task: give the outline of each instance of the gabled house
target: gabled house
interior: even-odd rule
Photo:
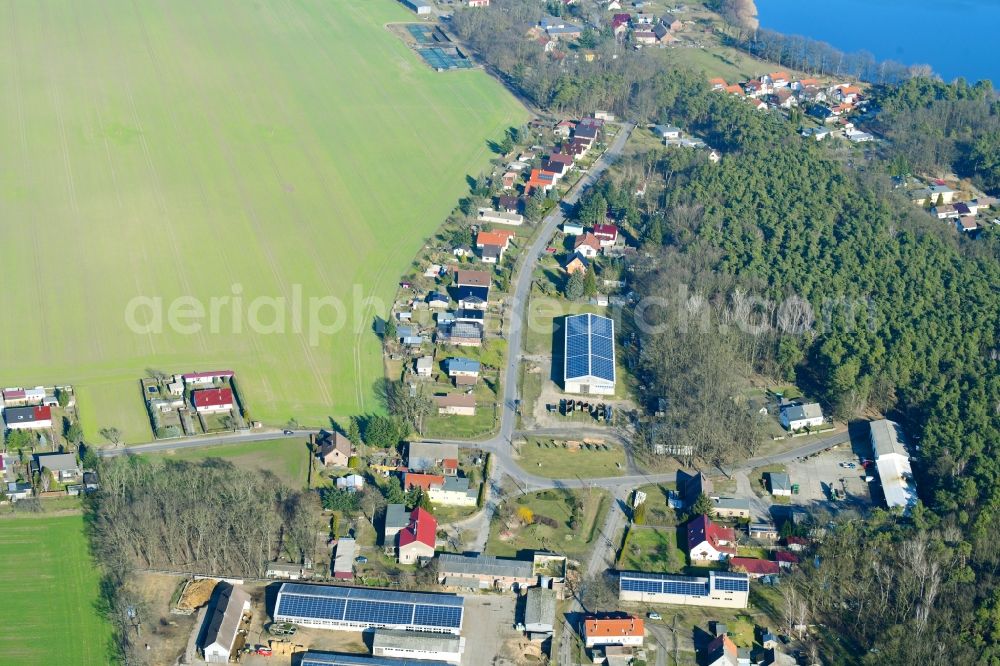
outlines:
[[[197,412],[204,413],[223,412],[232,410],[233,406],[233,394],[231,389],[227,388],[215,388],[198,390],[192,392],[192,398],[194,406]]]
[[[595,235],[591,233],[587,233],[576,237],[574,244],[574,251],[586,258],[593,258],[598,254],[601,248],[601,243]]]
[[[584,619],[583,628],[583,637],[587,648],[612,645],[633,646],[641,646],[644,641],[644,623],[641,618],[629,615],[618,617],[605,617],[589,616]]]
[[[627,33],[630,27],[631,17],[628,13],[620,13],[613,15],[611,25],[613,34],[617,37],[620,37]]]
[[[567,120],[563,120],[558,122],[553,130],[554,134],[560,137],[569,138],[576,125],[575,121]]]
[[[586,272],[589,267],[589,262],[583,255],[578,252],[574,252],[563,266],[563,269],[570,275],[577,272]]]
[[[432,291],[427,294],[426,301],[429,308],[436,309],[447,309],[450,304],[450,300],[447,294],[435,291]]]
[[[739,666],[738,657],[739,653],[736,644],[724,633],[715,638],[706,646],[704,662],[706,666]]]
[[[722,77],[717,77],[709,80],[709,84],[713,90],[725,90],[728,86],[727,82]]]
[[[687,528],[687,543],[689,555],[692,562],[723,561],[736,554],[736,538],[734,529],[716,524],[705,514],[696,517],[689,522]]]
[[[43,453],[45,454],[34,454],[35,466],[40,470],[44,468],[49,470],[52,474],[56,476],[56,480],[62,483],[79,479],[82,474],[75,455],[67,453]]]
[[[681,29],[683,23],[678,18],[670,14],[663,14],[660,18],[659,24],[664,26],[671,31],[676,31]]]
[[[500,195],[497,200],[497,206],[500,211],[511,213],[518,213],[521,208],[521,201],[519,197],[506,195]]]
[[[488,289],[491,285],[492,279],[492,274],[486,271],[462,270],[455,270],[454,281],[455,287],[484,287]]]
[[[804,404],[792,404],[783,406],[780,411],[779,420],[782,426],[790,431],[795,431],[810,427],[817,427],[823,425],[825,419],[821,407],[818,403],[808,403]]]
[[[437,395],[432,398],[438,409],[438,413],[444,415],[475,416],[476,410],[476,400],[474,395],[462,394],[448,394],[446,395]]]
[[[653,130],[657,137],[661,139],[679,139],[681,135],[681,129],[677,127],[669,125],[656,125]]]
[[[619,231],[616,225],[610,224],[595,224],[592,230],[593,235],[598,239],[602,248],[610,247],[617,244],[619,237]]]
[[[509,171],[504,173],[501,177],[501,183],[502,189],[507,190],[513,189],[516,183],[517,177],[517,172],[513,171]]]
[[[633,34],[633,38],[636,43],[642,45],[655,45],[657,42],[656,34],[651,30],[636,30]]]
[[[422,558],[433,558],[435,550],[436,542],[437,522],[433,515],[419,507],[412,511],[407,525],[397,533],[397,559],[400,564],[413,564]]]
[[[353,445],[347,437],[337,432],[324,432],[319,433],[316,439],[316,457],[325,466],[347,467],[353,450]]]
[[[52,422],[51,407],[45,406],[24,406],[22,407],[8,407],[4,408],[3,413],[4,422],[7,428],[11,430],[26,429],[42,429],[52,427]]]

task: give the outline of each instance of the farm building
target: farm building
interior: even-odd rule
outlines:
[[[47,406],[26,406],[22,407],[8,407],[3,410],[3,415],[6,426],[9,430],[28,429],[39,429],[48,428],[52,426],[51,408]]]
[[[592,314],[582,314],[566,317],[564,324],[564,391],[568,393],[585,394],[613,395],[615,391],[616,372],[615,368],[614,323],[612,319]]]
[[[399,659],[434,660],[456,664],[460,663],[465,645],[465,638],[452,634],[395,630],[391,629],[376,629],[373,636],[372,653],[374,657],[391,657]]]
[[[353,564],[356,553],[356,543],[354,538],[341,538],[337,541],[335,557],[332,568],[333,576],[338,579],[353,579]]]
[[[308,585],[297,583],[284,583],[279,590],[275,604],[274,621],[335,630],[358,631],[374,628],[379,628],[459,634],[462,627],[464,601],[462,597],[450,594],[393,591],[382,589],[324,585]]]
[[[904,446],[905,440],[899,423],[883,419],[870,422],[870,441],[886,503],[889,508],[900,507],[907,513],[916,502],[917,496],[909,456]]]
[[[243,589],[223,581],[217,584],[213,593],[212,608],[206,616],[200,644],[205,661],[209,663],[229,663],[230,658],[244,614],[250,610],[250,596]]]
[[[749,579],[746,574],[740,573],[710,571],[708,577],[692,577],[655,573],[619,572],[619,600],[655,604],[692,605],[730,608],[747,608],[749,592]]]
[[[549,637],[553,634],[556,615],[557,596],[555,590],[539,587],[530,587],[527,593],[525,602],[524,621],[525,632],[533,639]]]
[[[736,518],[747,519],[751,517],[749,500],[744,498],[722,497],[711,497],[714,506],[713,511],[713,516],[719,518]]]
[[[418,15],[429,15],[432,11],[432,5],[426,0],[402,0],[403,4]]]
[[[537,577],[534,573],[533,561],[501,558],[488,555],[472,555],[440,554],[438,558],[438,582],[444,586],[472,589],[487,589],[508,590],[518,587],[527,587],[537,583]]]
[[[371,657],[359,654],[339,654],[308,651],[302,657],[299,666],[449,666],[448,662],[438,661],[426,661],[412,658],[406,659],[401,659],[385,657]]]
[[[519,226],[523,224],[524,219],[522,215],[515,212],[499,211],[489,208],[479,208],[477,218],[480,222],[491,222],[495,223],[515,226]]]
[[[782,407],[779,417],[782,426],[790,431],[794,431],[809,427],[816,427],[821,426],[824,422],[824,418],[821,407],[818,403],[789,405]]]
[[[230,370],[219,370],[184,374],[180,377],[186,386],[212,386],[217,379],[222,380],[231,380],[234,376],[234,372]]]
[[[780,473],[772,472],[768,474],[771,494],[775,496],[792,496],[792,484],[789,475],[785,473]]]
[[[18,388],[8,388],[3,390],[3,403],[5,407],[12,407],[41,405],[46,395],[45,389],[41,386],[30,389]]]
[[[437,395],[432,398],[438,409],[438,413],[444,415],[475,416],[476,410],[476,400],[474,395],[458,394],[450,394],[448,395]]]
[[[458,447],[453,444],[447,444],[416,442],[408,442],[407,447],[407,464],[410,470],[419,471],[428,471],[435,468],[445,466],[445,461],[457,461],[458,455]]]
[[[197,412],[202,413],[224,412],[229,411],[233,408],[233,394],[231,389],[227,388],[214,388],[210,389],[195,390],[192,394],[193,403]]]

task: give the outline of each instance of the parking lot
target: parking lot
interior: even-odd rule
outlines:
[[[845,444],[805,460],[788,463],[787,469],[792,483],[799,485],[799,494],[792,497],[792,504],[811,506],[820,505],[832,511],[864,508],[871,503],[868,485],[865,481],[866,473],[859,456],[849,445]],[[837,492],[843,493],[837,498]]]

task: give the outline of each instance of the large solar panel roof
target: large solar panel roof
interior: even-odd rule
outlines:
[[[637,572],[621,572],[619,579],[621,590],[654,594],[674,594],[692,596],[706,596],[708,592],[708,580],[704,578]]]
[[[369,656],[357,654],[338,654],[311,652],[306,652],[300,662],[300,666],[449,666],[444,662],[407,659],[400,659]]]
[[[564,379],[568,380],[587,377],[593,377],[615,382],[613,320],[595,314],[582,314],[567,317],[565,321],[565,364]]]
[[[285,583],[279,593],[275,615],[283,617],[313,618],[358,623],[396,625],[413,625],[454,629],[461,628],[464,599],[455,595],[402,592],[385,590],[334,586],[317,586]]]

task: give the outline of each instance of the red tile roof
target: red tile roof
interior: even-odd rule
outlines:
[[[798,557],[792,553],[785,551],[779,551],[775,553],[775,558],[777,562],[781,562],[797,564],[800,561]]]
[[[195,407],[216,407],[233,404],[233,397],[232,390],[227,388],[222,388],[218,389],[204,389],[193,392],[193,399]]]
[[[427,491],[433,486],[442,486],[445,478],[441,475],[426,474],[409,472],[404,475],[404,490],[408,490],[415,486]]]
[[[506,248],[510,239],[516,236],[514,233],[506,230],[499,230],[495,231],[480,231],[477,233],[476,244],[479,248],[486,245],[494,245]]]
[[[731,570],[736,571],[744,571],[749,574],[758,575],[772,575],[780,573],[780,567],[778,562],[755,558],[739,557],[734,557],[729,560]]]
[[[26,398],[26,393],[24,389],[17,389],[13,390],[3,390],[3,398],[6,400],[17,400]]]
[[[584,245],[589,246],[596,250],[600,250],[600,242],[594,234],[588,232],[580,236],[578,236],[574,243],[574,249],[577,249]]]
[[[423,508],[418,507],[411,512],[409,525],[399,532],[399,548],[416,542],[420,542],[432,548],[436,545],[437,520]]]
[[[644,623],[642,619],[634,616],[629,616],[624,618],[605,618],[589,617],[585,619],[584,629],[586,637],[610,637],[627,636],[632,637],[644,635]]]
[[[593,234],[598,238],[612,240],[616,240],[618,236],[618,229],[616,225],[610,224],[596,224],[593,228]]]

